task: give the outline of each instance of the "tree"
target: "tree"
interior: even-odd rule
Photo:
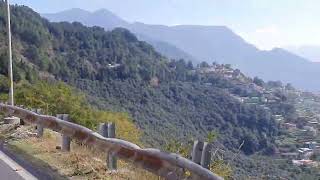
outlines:
[[[9,92],[9,79],[6,77],[0,74],[0,93],[5,93]]]
[[[279,88],[283,87],[283,85],[281,81],[268,81],[267,85],[271,87],[272,88]]]
[[[253,82],[255,84],[258,86],[259,86],[263,87],[265,84],[265,82],[261,79],[257,77],[254,77]]]
[[[208,63],[204,61],[200,63],[200,68],[205,68],[210,67]]]
[[[290,90],[295,90],[295,89],[291,83],[287,83],[285,87],[285,89]]]
[[[23,84],[16,90],[15,97],[17,104],[25,105],[26,107],[39,108],[43,110],[45,114],[53,115],[61,113],[66,113],[70,115],[72,121],[85,126],[92,129],[96,129],[96,128],[100,122],[115,122],[117,126],[117,136],[124,139],[134,143],[141,144],[140,139],[141,133],[135,126],[132,121],[126,113],[104,111],[92,109],[87,102],[87,100],[83,94],[79,92],[75,89],[63,83],[56,83],[38,82],[32,85],[28,84]]]
[[[231,64],[226,64],[224,65],[226,69],[231,69],[232,65],[231,67]]]
[[[194,67],[192,61],[188,61],[187,68],[187,69],[191,70],[195,68]]]

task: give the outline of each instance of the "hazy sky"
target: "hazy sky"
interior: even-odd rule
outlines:
[[[229,27],[248,41],[256,45],[262,49],[269,49],[276,47],[303,45],[320,45],[320,24],[318,19],[320,16],[320,0],[87,0],[11,0],[11,3],[23,4],[28,6],[41,13],[50,13],[72,8],[80,8],[92,11],[98,9],[105,8],[113,12],[124,19],[130,22],[138,21],[150,24],[162,24],[169,25],[186,24],[209,25],[224,25]]]

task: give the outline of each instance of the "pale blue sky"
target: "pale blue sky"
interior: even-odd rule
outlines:
[[[320,31],[320,22],[317,20],[320,16],[320,0],[87,0],[11,0],[11,3],[23,4],[28,6],[41,13],[50,13],[72,8],[80,8],[92,11],[98,9],[105,8],[113,12],[124,19],[131,22],[138,21],[151,24],[164,24],[168,25],[185,24],[212,25],[224,25],[229,27],[250,42],[262,49],[269,49],[274,47],[278,47],[300,45],[320,45],[320,37],[318,34]]]

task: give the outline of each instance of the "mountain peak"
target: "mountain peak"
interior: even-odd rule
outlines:
[[[229,28],[225,26],[188,25],[177,25],[173,26],[163,25],[151,25],[139,22],[131,24],[126,22],[106,9],[101,9],[92,13],[87,17],[82,18],[76,15],[66,16],[62,15],[62,21],[77,21],[89,26],[101,26],[107,29],[113,29],[117,27],[121,27],[126,28],[137,35],[143,40],[148,42],[156,47],[158,51],[171,58],[173,54],[177,54],[181,57],[181,53],[176,53],[178,50],[171,50],[175,47],[185,54],[189,54],[196,59],[200,61],[206,61],[210,62],[214,61],[226,64],[231,64],[251,76],[257,76],[266,80],[271,80],[278,79],[285,82],[289,82],[300,88],[314,89],[320,85],[311,85],[316,83],[309,84],[303,79],[312,79],[316,80],[320,72],[319,67],[305,59],[281,48],[277,48],[270,50],[262,51],[258,49],[253,45],[247,42],[240,36]],[[275,70],[270,72],[270,69]],[[274,71],[278,72],[276,75]],[[184,55],[183,57],[189,57]]]
[[[93,12],[88,11],[78,8],[75,8],[56,13],[50,14],[42,14],[42,17],[43,16],[54,22],[66,21],[71,22],[80,22],[87,26],[95,26],[99,25],[107,29],[113,29],[113,28],[126,26],[128,23],[124,20],[119,17],[112,12],[106,9],[99,9]]]
[[[66,10],[56,13],[59,14],[57,13],[66,14],[78,14],[76,15],[83,14],[90,14],[90,12],[80,8],[74,8]]]
[[[119,18],[119,17],[112,12],[104,8],[100,9],[99,9],[93,12],[92,14],[105,15],[111,15],[116,17]]]

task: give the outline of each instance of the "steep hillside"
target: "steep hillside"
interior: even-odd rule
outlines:
[[[54,22],[60,22],[64,21],[69,22],[80,22],[87,26],[99,26],[104,28],[107,30],[111,30],[115,28],[120,27],[129,28],[131,24],[120,18],[111,12],[105,9],[98,10],[92,13],[81,9],[70,9],[72,10],[67,10],[57,14],[43,14],[43,16]],[[178,59],[182,58],[187,60],[198,61],[193,57],[185,52],[171,44],[160,39],[155,39],[151,36],[147,36],[142,34],[136,33],[137,37],[141,40],[145,41],[152,45],[157,51],[170,58]]]
[[[269,51],[262,51],[250,44],[226,27],[220,26],[197,26],[191,25],[173,26],[151,25],[140,23],[126,24],[118,24],[118,26],[124,27],[137,34],[167,43],[191,55],[197,61],[217,62],[231,64],[251,76],[258,76],[266,80],[280,80],[287,83],[291,83],[301,89],[316,90],[320,90],[320,81],[318,77],[320,74],[320,65],[309,61],[281,49],[277,49]],[[73,18],[67,15],[63,17],[58,12],[57,14],[43,15],[51,20],[56,21],[56,17],[61,17],[60,20],[73,21],[78,21],[88,25],[96,25],[111,28],[104,23],[114,20],[106,18],[100,21],[82,21],[81,16]],[[160,51],[164,48],[158,48],[157,50],[165,55],[170,56],[166,51]],[[87,12],[91,17],[95,17],[94,13]],[[269,70],[276,68],[273,72]],[[148,42],[154,45],[152,41]]]
[[[238,70],[226,65],[201,63],[196,69],[192,63],[181,60],[170,61],[155,51],[149,44],[140,41],[126,29],[118,28],[112,31],[106,31],[102,28],[96,27],[88,28],[79,23],[51,23],[44,19],[27,7],[15,6],[12,9],[12,22],[14,53],[14,66],[15,88],[19,99],[33,105],[39,103],[45,108],[47,103],[54,104],[53,113],[68,108],[75,111],[74,115],[82,117],[78,123],[91,127],[104,120],[113,121],[127,125],[126,130],[131,128],[133,133],[125,132],[126,137],[132,141],[137,141],[140,134],[132,124],[133,121],[142,133],[143,146],[159,147],[163,149],[175,143],[187,145],[196,138],[205,139],[219,134],[215,144],[217,163],[221,162],[222,157],[232,165],[235,179],[248,179],[252,177],[259,179],[270,177],[277,179],[285,177],[289,179],[298,179],[308,173],[313,177],[317,177],[307,171],[303,172],[302,168],[289,166],[287,161],[276,162],[270,157],[259,156],[263,154],[272,155],[276,152],[275,141],[279,133],[279,125],[272,114],[280,115],[285,118],[294,118],[295,109],[281,92],[268,92],[267,86],[275,86],[281,89],[280,82],[265,83],[259,78],[252,79],[247,77]],[[4,3],[0,0],[0,92],[8,92],[7,80],[3,75],[7,74],[7,60],[5,48],[5,28]],[[63,81],[75,87],[85,93],[86,98],[79,103],[71,98],[62,86],[57,90],[53,88],[56,81]],[[93,107],[114,112],[127,112],[130,118],[121,113],[107,113],[91,108],[88,103]],[[40,102],[36,101],[35,93],[41,95]],[[59,106],[60,102],[65,100],[67,107]],[[45,80],[48,84],[39,84],[39,80]],[[24,86],[27,79],[28,83]]]
[[[138,34],[136,32],[136,35],[140,40],[145,41],[154,47],[156,51],[157,51],[162,54],[171,59],[182,59],[193,62],[194,63],[198,63],[198,60],[189,54],[173,45],[164,41],[155,40],[155,39],[148,37],[144,35]]]
[[[15,6],[12,10],[12,15],[14,42],[16,80],[26,79],[32,82],[37,80],[37,78],[62,80],[82,90],[91,96],[91,101],[99,107],[115,110],[127,111],[133,118],[135,122],[144,132],[144,142],[155,145],[163,145],[174,139],[189,140],[193,138],[205,138],[210,131],[219,131],[220,139],[226,147],[237,148],[245,138],[246,142],[244,152],[248,154],[267,148],[272,144],[273,136],[277,134],[277,126],[273,119],[261,108],[253,107],[237,102],[223,87],[207,86],[198,73],[190,73],[193,69],[192,64],[181,61],[169,61],[156,52],[151,46],[138,40],[135,36],[125,29],[117,29],[107,32],[98,27],[88,28],[78,23],[50,23],[28,8]],[[0,16],[1,39],[4,39],[5,32],[4,15]],[[5,52],[2,47],[1,56],[1,62],[5,63]],[[2,75],[6,73],[6,66],[1,66]],[[216,79],[217,83],[220,78],[214,76]],[[226,83],[229,81],[220,79]]]
[[[75,8],[74,9],[68,10],[61,12],[58,14],[44,14],[42,15],[46,17],[52,21],[56,22],[60,22],[64,21],[71,22],[75,21],[76,18],[78,22],[80,22],[89,26],[96,26],[100,24],[99,26],[106,28],[110,30],[111,30],[118,27],[122,27],[128,25],[128,23],[111,12],[107,10],[104,9],[98,10],[93,13],[81,9]]]

